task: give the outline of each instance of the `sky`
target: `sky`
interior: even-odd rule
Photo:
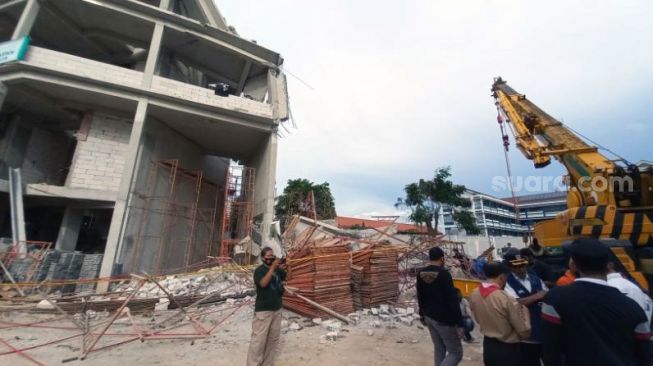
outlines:
[[[216,1],[228,24],[233,25],[241,36],[282,54],[288,78],[291,111],[298,128],[290,128],[279,141],[276,191],[281,193],[288,179],[305,178],[317,183],[328,182],[334,194],[338,215],[365,217],[398,213],[394,205],[406,184],[430,177],[438,167],[451,166],[454,182],[475,190],[502,197],[511,196],[509,188],[497,192],[496,176],[507,176],[494,102],[489,92],[494,77],[501,76],[513,87],[554,117],[631,161],[653,160],[653,11],[653,1],[520,1],[410,0],[404,1],[364,0],[298,1],[222,0]],[[508,155],[515,183],[531,181],[516,194],[535,193],[555,189],[551,185],[537,184],[537,177],[558,177],[565,172],[557,162],[537,171],[513,146]]]

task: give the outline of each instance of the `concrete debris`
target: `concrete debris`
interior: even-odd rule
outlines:
[[[54,309],[55,308],[49,301],[45,300],[42,300],[36,305],[37,309],[48,310]]]
[[[321,325],[322,323],[322,319],[320,318],[313,318],[312,321],[315,325]]]
[[[339,321],[335,320],[326,320],[328,321],[323,321],[321,325],[324,328],[328,331],[338,331],[341,329],[342,325],[343,324]]]
[[[302,326],[295,322],[294,322],[290,324],[289,329],[295,331],[301,330],[302,328]]]
[[[414,320],[412,317],[402,317],[401,319],[401,323],[404,325],[409,326],[413,326]]]
[[[338,337],[338,333],[337,331],[333,331],[326,334],[326,339],[332,341],[336,341]]]
[[[161,298],[157,304],[155,304],[155,310],[158,311],[168,310],[168,307],[170,303],[170,300],[167,298]]]

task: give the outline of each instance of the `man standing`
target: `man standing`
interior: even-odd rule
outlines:
[[[262,264],[254,270],[254,282],[256,286],[256,292],[255,311],[252,326],[252,332],[247,359],[247,366],[266,366],[273,365],[276,356],[275,352],[280,336],[282,316],[281,312],[283,291],[283,282],[286,277],[285,264],[281,264],[280,260],[276,258],[271,248],[265,247],[261,252]]]
[[[472,312],[480,327],[481,332],[484,336],[483,345],[483,362],[485,366],[521,366],[521,346],[520,341],[529,337],[530,333],[530,322],[527,309],[521,305],[511,296],[501,289],[505,286],[509,270],[502,262],[490,262],[483,267],[487,280],[474,290],[470,296],[470,304]]]
[[[610,254],[609,249],[598,240],[591,238],[581,238],[574,241],[571,246],[570,268],[575,268],[581,277],[569,285],[553,288],[545,297],[542,312],[543,355],[546,366],[574,365],[613,366],[650,366],[652,361],[648,352],[650,331],[644,311],[632,300],[607,284],[608,263]]]
[[[528,270],[529,263],[528,259],[522,256],[518,250],[513,249],[504,256],[504,259],[510,268],[511,272],[508,276],[505,291],[522,305],[527,307],[530,315],[531,335],[529,339],[522,341],[522,366],[540,366],[542,354],[541,345],[541,335],[540,330],[542,301],[548,289],[542,280],[534,273]]]
[[[621,273],[617,272],[614,268],[614,263],[610,262],[608,266],[609,272],[607,276],[607,284],[619,290],[623,294],[637,303],[645,313],[649,324],[651,323],[653,308],[653,302],[649,296],[638,286],[634,283],[623,277]]]
[[[444,251],[437,246],[429,250],[430,265],[418,271],[416,285],[420,316],[423,323],[428,327],[435,349],[434,361],[435,366],[455,366],[462,360],[463,352],[461,338],[463,334],[463,320],[455,287],[451,275],[444,267]]]

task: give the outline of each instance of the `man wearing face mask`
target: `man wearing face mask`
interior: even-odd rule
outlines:
[[[273,365],[280,336],[282,313],[281,315],[282,299],[284,291],[283,283],[286,278],[285,264],[276,256],[271,248],[265,247],[261,252],[262,264],[254,270],[254,282],[256,286],[256,292],[255,311],[252,326],[252,332],[247,359],[247,366],[264,366]]]
[[[523,349],[520,341],[529,338],[531,329],[528,310],[515,299],[503,290],[506,283],[509,270],[503,263],[494,261],[486,264],[483,271],[488,279],[472,292],[469,299],[471,310],[480,327],[480,331],[484,335],[483,346],[483,362],[485,366],[522,366],[521,354]]]

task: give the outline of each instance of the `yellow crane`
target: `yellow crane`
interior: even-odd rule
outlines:
[[[512,131],[516,145],[526,158],[532,160],[536,168],[547,166],[553,157],[567,169],[568,179],[567,209],[553,219],[537,223],[533,234],[540,244],[549,247],[558,247],[580,236],[597,237],[609,246],[624,266],[639,283],[648,288],[647,282],[642,273],[653,280],[653,167],[641,168],[622,159],[612,160],[601,154],[596,146],[589,145],[578,133],[549,115],[498,77],[493,81],[492,90],[499,114],[498,119],[506,148],[508,143],[507,129]]]

